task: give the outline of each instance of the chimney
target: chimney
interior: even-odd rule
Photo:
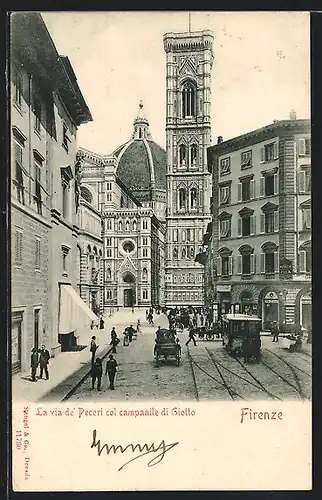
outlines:
[[[296,111],[293,109],[290,113],[289,117],[291,121],[292,120],[296,120],[297,119],[296,115]]]
[[[217,139],[217,144],[219,144],[223,142],[223,137],[222,136],[218,136]]]

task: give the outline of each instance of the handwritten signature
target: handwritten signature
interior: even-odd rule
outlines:
[[[105,449],[107,455],[113,452],[115,455],[118,450],[122,454],[129,450],[133,453],[138,450],[139,454],[133,458],[122,465],[117,471],[121,471],[125,466],[134,461],[148,454],[160,452],[159,454],[155,456],[148,462],[147,466],[150,467],[154,466],[160,463],[163,459],[166,453],[174,447],[180,443],[178,442],[169,444],[165,444],[163,439],[158,446],[154,443],[149,445],[147,444],[129,444],[125,446],[112,444],[113,445],[104,444],[102,445],[100,439],[97,439],[97,433],[96,428],[93,432],[93,440],[90,448],[97,448],[97,453],[100,457],[104,449]]]

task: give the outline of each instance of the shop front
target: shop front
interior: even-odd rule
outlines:
[[[243,314],[253,315],[257,315],[258,313],[258,305],[253,296],[252,292],[248,290],[244,290],[240,295],[240,312]]]
[[[264,331],[269,331],[271,326],[272,322],[277,321],[279,325],[280,320],[279,301],[278,294],[274,291],[269,291],[265,293],[262,299],[261,307],[262,309],[262,327]]]
[[[312,296],[310,290],[304,289],[299,292],[296,302],[297,302],[296,306],[298,311],[298,323],[306,329],[309,334],[309,337],[311,337],[312,329]]]
[[[218,301],[218,317],[220,318],[222,315],[227,314],[231,312],[232,303],[231,290],[231,285],[229,284],[226,284],[222,285],[217,285]]]

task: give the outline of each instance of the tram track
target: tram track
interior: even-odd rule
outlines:
[[[193,360],[188,347],[187,350],[188,357],[192,375],[194,388],[194,393],[196,401],[200,402],[199,401],[199,396],[197,384],[194,369],[193,364]]]
[[[244,400],[243,396],[242,396],[228,385],[218,367],[216,367],[218,372],[221,379],[221,380],[215,377],[206,370],[199,365],[192,357],[190,353],[188,347],[188,355],[192,370],[193,370],[193,364],[194,365],[202,372],[207,376],[213,380],[222,387],[226,389],[232,400],[233,400],[237,399],[233,396],[235,396],[240,399]],[[196,383],[195,374],[194,376],[194,371],[193,371],[193,375],[195,383]]]
[[[301,399],[307,399],[302,395],[302,391],[300,390],[293,384],[271,366],[261,359],[261,363],[267,368],[275,374],[279,379],[283,380],[283,382],[293,389],[296,393],[300,395]]]
[[[277,357],[283,360],[284,362],[289,364],[290,365],[291,365],[297,370],[309,377],[312,377],[312,375],[313,374],[309,373],[296,365],[292,363],[283,356],[280,356],[275,353],[276,352],[270,351],[269,352]]]
[[[298,376],[295,370],[294,371],[294,366],[285,359],[274,352],[267,349],[265,349],[265,351],[271,353],[269,354],[273,355],[284,363],[290,370],[294,378],[297,388],[297,390],[299,394],[303,400],[307,399],[305,394],[304,393]]]

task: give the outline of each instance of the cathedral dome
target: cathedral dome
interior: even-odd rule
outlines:
[[[125,185],[133,191],[140,201],[150,201],[154,198],[153,191],[166,191],[166,181],[167,159],[166,152],[163,148],[153,141],[149,129],[149,123],[143,112],[143,105],[141,101],[139,107],[139,111],[138,115],[134,121],[134,130],[131,140],[116,149],[113,154],[118,158],[117,175]]]

